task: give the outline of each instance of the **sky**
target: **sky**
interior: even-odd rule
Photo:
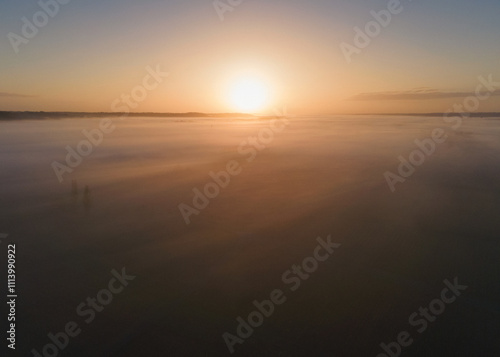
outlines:
[[[265,100],[253,109],[263,113],[285,106],[295,114],[309,114],[444,112],[474,93],[482,77],[500,81],[500,2],[496,0],[402,0],[396,8],[396,0],[244,0],[220,0],[218,12],[212,0],[98,0],[58,0],[24,1],[0,0],[0,110],[109,112],[122,107],[134,112],[234,112],[240,109],[232,96],[242,83],[249,80],[258,84],[252,95],[265,89]],[[491,98],[481,101],[478,111],[500,111],[500,92],[492,92]],[[376,20],[371,12],[391,15],[384,25],[371,25],[373,37],[366,34],[366,25]],[[23,17],[33,24],[36,34],[25,32],[32,38],[23,35]],[[358,46],[355,41],[355,26],[361,30],[368,40]],[[44,17],[39,11],[52,12]],[[163,75],[151,75],[155,70]]]

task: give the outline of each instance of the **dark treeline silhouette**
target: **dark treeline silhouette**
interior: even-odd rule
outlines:
[[[41,111],[37,112],[29,111],[0,111],[0,120],[5,120],[36,119],[40,120],[45,119],[81,118],[96,117],[120,117],[124,116],[131,117],[208,117],[206,118],[215,117],[255,117],[251,114],[239,113],[201,113],[197,112],[177,113],[120,113],[114,112],[110,113],[106,112],[47,112]]]

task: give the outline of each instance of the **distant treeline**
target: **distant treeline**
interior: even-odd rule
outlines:
[[[200,117],[254,117],[253,115],[240,113],[215,113],[211,114],[194,112],[182,113],[121,113],[111,112],[113,113],[101,112],[92,113],[90,112],[45,112],[41,111],[39,112],[27,111],[23,112],[17,111],[0,111],[0,120],[32,119],[37,119],[41,120],[46,119],[80,118],[101,117],[120,117],[124,116],[135,117]]]
[[[267,118],[274,118],[274,116],[263,116],[241,113],[201,113],[197,112],[177,113],[153,113],[149,112],[143,113],[127,113],[105,112],[47,112],[41,111],[37,112],[29,111],[0,111],[0,120],[13,120],[32,119],[36,120],[51,119],[78,118],[113,117],[120,117],[124,116],[133,117],[164,117],[189,118],[202,117],[210,118],[217,117],[232,118],[237,117],[266,119]],[[374,113],[372,114],[352,114],[355,115],[366,115],[389,116],[409,116],[432,117],[442,117],[445,113]],[[496,117],[500,117],[500,113],[496,112],[477,112],[475,113],[465,113],[471,117],[484,117],[489,118]],[[452,112],[449,116],[453,114]]]

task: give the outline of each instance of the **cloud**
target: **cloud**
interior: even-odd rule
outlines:
[[[31,98],[36,96],[30,95],[18,94],[16,93],[0,92],[0,98],[6,98],[10,97],[11,98]]]
[[[349,100],[360,101],[389,100],[427,100],[451,98],[457,98],[471,96],[476,96],[476,92],[446,92],[426,87],[422,87],[407,91],[378,92],[365,93],[361,93],[349,98]],[[500,90],[496,90],[491,94],[495,96],[500,95]]]

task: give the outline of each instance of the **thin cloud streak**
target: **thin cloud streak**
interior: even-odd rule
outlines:
[[[392,100],[431,100],[438,99],[455,98],[471,96],[475,96],[476,92],[446,92],[440,91],[430,88],[418,88],[408,91],[379,92],[361,93],[351,97],[347,100],[358,101]],[[500,90],[496,90],[491,94],[494,96],[500,95]]]
[[[11,98],[32,98],[37,96],[31,95],[27,95],[15,93],[1,92],[0,93],[0,98],[10,97]]]

